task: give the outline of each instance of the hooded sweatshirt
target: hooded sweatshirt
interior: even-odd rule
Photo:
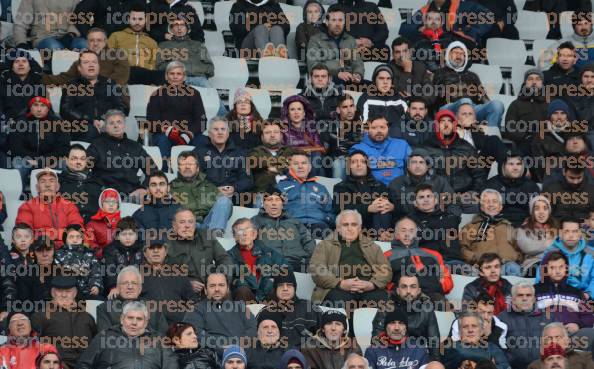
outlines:
[[[312,36],[322,31],[322,27],[325,16],[325,9],[318,0],[308,0],[305,4],[303,8],[303,22],[299,24],[296,30],[295,38],[295,42],[297,49],[298,55],[298,59],[305,60],[305,50],[309,41]],[[314,23],[309,23],[307,17],[307,9],[310,4],[317,4],[320,9],[320,16],[319,20]]]
[[[43,75],[41,66],[34,60],[28,52],[19,49],[11,52],[6,56],[6,69],[0,75],[0,113],[6,116],[4,118],[16,118],[22,113],[28,109],[28,103],[30,99],[36,96],[46,96],[46,92],[45,87],[42,82]],[[31,69],[24,81],[12,71],[14,61],[20,57],[24,57],[28,60]]]

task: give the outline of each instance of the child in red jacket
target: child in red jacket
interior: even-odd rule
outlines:
[[[96,214],[92,216],[90,221],[86,224],[89,245],[95,252],[98,259],[103,258],[103,248],[108,245],[113,241],[114,237],[120,217],[119,204],[122,202],[118,191],[112,188],[104,189],[99,198],[99,206],[100,208]]]

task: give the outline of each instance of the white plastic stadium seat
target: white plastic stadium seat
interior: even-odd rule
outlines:
[[[522,10],[518,10],[518,16],[515,25],[518,30],[520,39],[523,40],[545,39],[548,32],[548,24],[546,12],[539,12]],[[515,40],[507,40],[511,42]],[[506,53],[510,53],[509,49]]]
[[[418,10],[424,5],[425,5],[425,1],[423,0],[392,0],[392,8],[394,9],[398,9],[402,12],[405,11],[409,13],[413,13]]]
[[[132,203],[122,202],[120,205],[120,209],[121,217],[132,216],[137,210],[141,208],[141,205]]]
[[[207,49],[210,56],[223,56],[225,52],[225,42],[222,33],[215,31],[205,31],[205,45]]]
[[[550,61],[554,56],[557,51],[552,48],[559,40],[541,39],[543,40],[538,40],[534,40],[533,44],[532,55],[536,66],[542,68],[540,69],[545,70],[550,67]]]
[[[95,320],[96,322],[97,318],[97,310],[98,306],[102,304],[102,303],[106,301],[96,300],[86,300],[85,311],[91,315]]]
[[[4,231],[3,232],[3,238],[7,243],[11,239],[11,235],[20,206],[25,202],[23,201],[12,198],[6,198],[4,205],[6,208],[7,213],[7,217],[3,224]]]
[[[2,193],[4,202],[10,199],[19,199],[22,192],[22,182],[20,172],[16,169],[0,169],[0,190]]]
[[[535,279],[531,278],[526,278],[514,276],[504,276],[503,278],[507,280],[513,285],[519,284],[520,283],[524,283],[535,284]]]
[[[400,12],[395,9],[387,8],[383,7],[379,7],[380,11],[383,16],[389,31],[391,34],[395,32],[397,34],[399,29],[402,22],[401,15],[400,17]],[[391,43],[387,45],[391,45]]]
[[[368,62],[364,62],[364,79],[373,82],[372,79],[373,73],[376,67],[385,63],[377,62],[370,61]]]
[[[471,221],[474,217],[477,214],[468,214],[465,213],[461,214],[461,220],[459,226],[460,231],[464,226],[465,225],[471,222]]]
[[[568,38],[574,33],[573,27],[571,21],[573,11],[565,11],[560,14],[560,25],[562,37],[563,39]]]
[[[334,186],[342,181],[342,179],[338,178],[332,178],[320,176],[317,177],[317,182],[323,185],[327,189],[331,196],[332,194],[333,196],[333,190]]]
[[[358,343],[363,353],[365,352],[366,348],[370,346],[371,342],[372,333],[373,327],[373,320],[377,312],[378,308],[359,308],[354,310],[353,317],[354,332]]]
[[[207,88],[203,87],[191,86],[195,89],[199,91],[205,110],[206,115],[207,119],[213,118],[217,115],[221,102],[220,97],[216,88]],[[204,129],[207,127],[200,127]]]
[[[301,89],[293,88],[289,88],[287,89],[283,89],[281,92],[281,104],[283,103],[285,99],[289,97],[294,95],[298,95],[302,91]]]
[[[173,174],[177,175],[178,169],[178,164],[177,160],[180,153],[186,151],[190,151],[192,150],[196,147],[192,145],[177,145],[172,147],[171,152],[171,165],[170,165]]]
[[[129,116],[139,116],[146,117],[147,107],[150,98],[153,92],[159,88],[157,86],[141,85],[128,85],[128,87],[130,98],[130,111]]]
[[[139,128],[137,120],[132,116],[130,116],[125,118],[125,129],[126,137],[131,140],[136,141],[137,141],[139,134]]]
[[[229,20],[230,12],[231,8],[235,1],[221,1],[215,2],[214,11],[214,21],[218,32],[226,31],[230,31]]]
[[[79,53],[74,51],[66,50],[54,50],[52,54],[52,74],[58,74],[67,71],[71,67],[73,63],[77,61],[79,57]]]
[[[523,10],[524,6],[526,2],[526,0],[514,0],[515,5],[517,10]]]
[[[142,145],[145,150],[150,156],[156,165],[159,170],[161,170],[162,169],[163,159],[158,146],[150,146]]]
[[[296,59],[286,59],[278,57],[265,57],[259,59],[258,74],[261,88],[271,90],[278,90],[278,91],[289,88],[296,88],[300,79],[299,65]]]
[[[475,73],[479,76],[481,83],[486,90],[488,97],[499,93],[503,84],[503,79],[500,68],[496,65],[473,64],[469,69],[471,71]]]
[[[256,107],[262,118],[267,119],[269,116],[272,109],[272,104],[270,95],[268,91],[263,89],[243,88],[249,92]],[[229,106],[232,110],[234,103],[235,91],[230,91],[229,98]]]
[[[498,163],[495,161],[494,161],[491,166],[488,175],[488,179],[490,179],[498,175]]]
[[[26,50],[31,56],[35,61],[37,61],[40,66],[43,66],[44,64],[39,50]]]
[[[452,312],[435,311],[436,316],[438,324],[440,335],[442,339],[448,337],[452,324],[455,319],[455,314]]]
[[[249,77],[249,73],[247,63],[245,59],[232,58],[221,56],[212,56],[212,58],[215,68],[214,76],[210,80],[211,84],[216,88],[223,89],[233,89],[245,86]],[[221,3],[214,3],[216,5]]]
[[[447,300],[453,303],[458,308],[460,307],[464,289],[466,285],[476,279],[476,277],[464,276],[462,275],[452,274],[453,284],[454,284],[453,288],[450,293],[446,295]]]
[[[525,65],[517,65],[519,66],[515,66],[512,68],[511,77],[511,83],[516,96],[517,96],[517,92],[519,92],[524,81],[524,75],[526,71],[532,68],[534,68],[533,66]]]
[[[13,35],[13,23],[10,23],[2,21],[0,27],[0,42],[8,37]]]
[[[234,247],[236,242],[234,238],[221,238],[217,237],[217,240],[225,250],[225,251],[229,251],[229,250]]]
[[[288,20],[290,25],[290,31],[295,32],[299,24],[303,22],[303,8],[299,6],[284,4],[286,3],[280,3],[281,8]]]
[[[199,1],[188,1],[188,4],[192,6],[196,11],[196,13],[198,17],[198,19],[201,25],[204,23],[205,17],[204,10],[201,2]]]
[[[30,177],[30,189],[31,193],[34,197],[38,195],[37,186],[37,176],[36,178],[37,173],[43,170],[43,168],[39,168],[41,169],[36,169],[32,170]],[[58,170],[54,169],[54,170],[57,174],[61,173],[61,170]],[[76,143],[78,142],[77,141],[73,141],[70,143]],[[81,141],[77,143],[83,143]]]
[[[310,273],[305,273],[295,272],[294,274],[296,279],[297,287],[296,293],[297,297],[301,299],[310,300],[313,292],[315,288],[315,284]]]
[[[490,65],[498,65],[498,66],[510,68],[518,66],[525,65],[527,56],[528,56],[524,42],[521,40],[512,40],[500,38],[489,38],[487,41],[487,56]]]
[[[257,316],[260,311],[267,305],[264,304],[248,304],[247,307],[254,316]]]
[[[381,247],[382,252],[385,252],[391,249],[391,242],[385,241],[375,241],[376,244]]]
[[[91,145],[90,144],[89,142],[81,141],[70,141],[70,143],[71,145],[78,144],[82,145],[85,149],[89,149],[87,148]]]
[[[62,94],[62,89],[57,87],[49,87],[51,88],[47,88],[47,93],[48,95],[53,108],[54,112],[59,113],[60,111],[60,105]]]
[[[227,226],[225,232],[225,238],[233,238],[232,226],[234,222],[238,219],[243,218],[251,218],[258,214],[259,209],[255,208],[250,208],[238,206],[234,206],[231,216],[228,221]]]

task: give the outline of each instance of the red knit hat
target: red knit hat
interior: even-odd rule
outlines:
[[[51,104],[50,100],[42,96],[36,96],[31,99],[28,104],[28,107],[31,108],[33,104],[38,102],[42,103],[51,109]]]
[[[542,354],[541,355],[541,360],[543,361],[547,358],[551,356],[558,355],[564,357],[566,357],[566,353],[565,351],[559,344],[555,343],[551,343],[545,347]]]

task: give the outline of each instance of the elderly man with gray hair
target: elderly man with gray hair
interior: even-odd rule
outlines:
[[[533,284],[526,282],[522,282],[513,286],[511,292],[512,298],[511,303],[511,307],[499,314],[498,318],[507,325],[508,329],[507,336],[508,357],[513,368],[525,368],[530,363],[539,358],[539,341],[545,325],[551,322],[550,314],[538,309],[536,306],[535,290]]]
[[[587,343],[581,340],[572,340],[569,335],[563,323],[557,322],[547,324],[544,328],[540,340],[540,358],[533,361],[526,369],[552,369],[556,366],[551,362],[555,362],[562,367],[556,369],[589,369],[594,368],[594,363],[592,356],[591,350]],[[545,350],[554,345],[560,346],[552,351],[556,351],[556,355],[563,356],[567,364],[564,368],[560,363],[560,360],[556,360],[550,359]]]
[[[523,258],[522,254],[515,244],[514,239],[514,229],[509,221],[503,218],[502,212],[503,206],[503,199],[501,193],[493,189],[486,189],[481,192],[480,199],[480,213],[473,218],[470,223],[465,225],[460,232],[460,242],[462,254],[465,262],[472,265],[476,265],[482,254],[489,252],[497,253],[502,258],[502,275],[522,276],[521,267],[519,264]]]
[[[316,285],[312,298],[313,303],[322,303],[332,306],[345,308],[348,316],[355,308],[368,307],[368,303],[376,303],[387,300],[385,288],[392,277],[392,270],[380,247],[372,240],[366,237],[361,233],[362,225],[361,215],[355,210],[343,210],[336,218],[336,232],[318,244],[310,260],[309,271]]]
[[[77,369],[98,369],[102,368],[121,369],[135,368],[152,369],[179,369],[176,356],[172,350],[164,347],[163,340],[147,329],[149,318],[148,310],[144,302],[132,301],[125,304],[120,320],[120,325],[113,326],[99,333],[91,342],[89,346],[81,356],[76,366]]]
[[[104,116],[104,132],[90,144],[87,150],[87,157],[92,168],[92,176],[105,187],[111,187],[137,201],[147,194],[148,177],[149,173],[156,171],[156,165],[140,143],[126,137],[125,130],[125,114],[120,110],[108,110]],[[139,169],[145,174],[144,182],[140,181],[138,174]]]

